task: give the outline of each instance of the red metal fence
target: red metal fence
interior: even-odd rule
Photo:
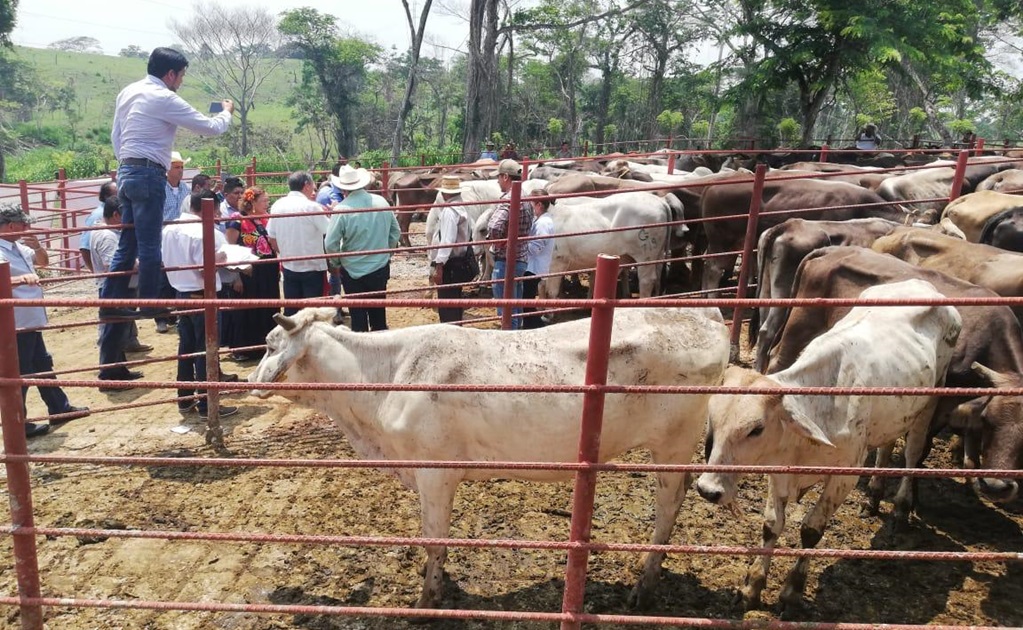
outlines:
[[[604,257],[597,261],[593,300],[434,300],[416,299],[244,300],[244,306],[355,306],[418,307],[503,305],[502,327],[511,328],[512,307],[536,306],[542,309],[580,308],[592,311],[585,383],[538,386],[504,386],[481,383],[468,385],[372,383],[368,384],[262,383],[261,390],[314,389],[320,390],[538,392],[583,394],[578,462],[523,462],[292,460],[223,458],[101,457],[29,454],[22,426],[25,420],[20,388],[28,386],[94,387],[96,380],[64,378],[65,374],[96,368],[77,368],[58,373],[57,381],[18,374],[13,307],[31,305],[87,307],[124,306],[124,301],[88,299],[13,300],[8,264],[0,264],[0,400],[12,525],[3,530],[11,536],[19,594],[0,598],[0,604],[20,607],[21,628],[36,630],[43,627],[43,607],[91,607],[319,615],[537,621],[559,623],[564,628],[578,628],[582,623],[693,626],[719,628],[804,628],[808,625],[768,620],[739,620],[586,613],[583,592],[587,577],[588,555],[594,551],[659,552],[694,554],[956,561],[1022,562],[1023,554],[1008,552],[951,552],[809,549],[765,549],[761,547],[592,543],[590,537],[596,476],[599,472],[706,471],[903,476],[1004,477],[1005,471],[973,470],[879,470],[868,468],[736,467],[732,466],[597,464],[603,397],[609,393],[700,393],[735,394],[750,393],[742,388],[622,386],[607,386],[608,354],[615,308],[724,306],[734,308],[733,343],[738,343],[742,309],[759,306],[840,305],[864,302],[849,300],[660,299],[615,300],[614,287],[619,265],[616,259]],[[30,466],[56,463],[113,466],[159,466],[381,468],[564,469],[576,472],[570,535],[566,541],[434,539],[403,537],[324,536],[193,531],[149,531],[35,526]],[[37,536],[87,536],[332,545],[439,546],[475,548],[546,548],[568,553],[561,612],[454,610],[415,610],[350,606],[293,606],[264,603],[193,602],[45,597],[36,552]],[[144,381],[105,381],[105,385],[173,390],[185,385],[209,390],[208,443],[226,453],[218,412],[218,393],[239,386],[218,381],[220,352],[216,337],[218,309],[240,305],[238,300],[216,300],[213,244],[214,212],[204,212],[203,225],[207,246],[203,268],[205,283],[203,300],[133,300],[133,305],[204,309],[206,319],[208,382]],[[781,390],[776,393],[954,395],[1023,394],[1023,389],[980,389],[820,388]],[[755,237],[760,195],[753,194],[737,295],[745,298]],[[78,231],[73,212],[64,212],[58,228],[50,229],[49,249],[74,257],[68,239]],[[1023,304],[1022,298],[975,298],[971,300],[893,300],[868,302],[872,304]],[[952,199],[959,194],[968,151],[959,154]],[[844,629],[875,627],[857,623],[821,623],[812,627]],[[516,184],[510,196],[512,217],[523,199]],[[47,282],[94,278],[88,274],[55,277]],[[516,237],[500,241],[513,259]],[[765,173],[761,167],[755,175],[755,186],[762,187]],[[59,189],[63,208],[70,190],[65,185]],[[514,278],[505,278],[505,295],[511,290]],[[125,407],[113,406],[93,412],[114,412]],[[77,266],[54,266],[66,274]],[[893,628],[924,628],[906,624],[885,626]],[[264,174],[250,173],[250,185]]]

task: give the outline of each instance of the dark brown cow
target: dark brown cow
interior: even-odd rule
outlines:
[[[989,219],[983,229],[979,241],[982,244],[988,245],[1009,251],[1023,252],[1023,203],[1021,206],[1004,211]]]
[[[902,223],[906,221],[908,215],[897,205],[890,204],[873,192],[849,183],[807,179],[773,181],[769,178],[765,183],[761,213],[757,228],[757,234],[794,216],[810,220],[841,220],[876,217]],[[735,217],[729,219],[704,221],[707,257],[702,276],[702,290],[717,290],[725,277],[734,267],[737,256],[734,252],[742,249],[748,221],[747,216],[753,192],[753,179],[745,176],[745,181],[709,187],[702,196],[701,215],[704,220],[722,217]]]
[[[389,185],[396,206],[412,206],[417,208],[412,210],[406,209],[396,211],[396,217],[401,231],[400,246],[411,247],[408,234],[413,217],[421,212],[426,213],[435,202],[437,197],[437,186],[444,175],[455,175],[464,181],[468,180],[487,179],[495,168],[497,163],[487,160],[485,161],[456,168],[434,167],[422,172],[396,173]]]
[[[992,297],[993,292],[931,270],[921,269],[899,260],[859,247],[828,247],[812,252],[798,269],[794,290],[794,298],[855,298],[867,287],[915,278],[926,280],[947,297]],[[964,324],[945,378],[947,387],[1023,387],[1023,332],[1010,310],[1003,306],[957,306]],[[1015,471],[1020,467],[1023,448],[1023,396],[986,396],[975,399],[942,397],[932,419],[930,433],[932,437],[944,427],[951,426],[966,433],[966,466]],[[808,343],[848,313],[850,307],[826,309],[817,307],[789,308],[783,332],[774,347],[768,374],[780,371],[791,365]],[[1010,501],[1017,493],[1017,482],[986,477],[974,482],[974,487],[987,498],[996,501]],[[872,480],[872,505],[876,508],[881,484]]]
[[[757,284],[757,297],[763,299],[782,299],[791,297],[795,274],[802,260],[814,250],[831,245],[842,245],[868,247],[877,239],[892,232],[902,224],[878,218],[858,219],[843,221],[810,221],[794,218],[767,230],[760,237],[757,250],[759,277]],[[760,338],[771,340],[775,339],[783,323],[784,309],[763,307],[755,310],[749,326],[749,342],[751,346]],[[767,366],[768,344],[760,343],[753,369],[763,372]]]
[[[906,262],[923,268],[936,270],[959,279],[991,290],[1004,297],[1023,297],[1023,255],[976,243],[972,243],[924,229],[909,227],[902,227],[875,241],[871,248],[875,251],[890,254]],[[1023,306],[1013,308],[1018,318],[1023,322]]]

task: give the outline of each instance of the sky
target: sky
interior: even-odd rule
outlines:
[[[171,0],[118,0],[114,2],[100,2],[96,0],[21,0],[17,10],[17,23],[11,38],[16,45],[44,48],[54,41],[77,36],[89,36],[98,40],[106,54],[115,55],[124,48],[135,44],[145,50],[172,44],[175,40],[168,27],[170,20],[186,21],[194,11],[194,3]],[[342,26],[351,29],[357,34],[387,48],[394,46],[402,52],[410,46],[410,35],[401,0],[371,0],[371,11],[359,0],[339,0],[320,2],[309,0],[262,0],[245,2],[245,6],[261,7],[274,14],[290,9],[310,6],[339,18]],[[465,15],[466,0],[434,0],[428,21],[423,55],[448,59],[453,53],[449,49],[464,49],[469,23],[455,14]],[[418,25],[418,10],[423,0],[412,0],[413,15]]]

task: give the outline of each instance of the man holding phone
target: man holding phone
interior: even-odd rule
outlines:
[[[224,107],[223,102],[214,101],[210,103],[209,114],[215,114],[224,111]]]
[[[117,97],[111,137],[114,152],[119,162],[118,174],[119,196],[122,203],[122,221],[134,227],[122,230],[110,272],[130,271],[138,259],[139,299],[158,299],[161,285],[161,244],[167,170],[177,128],[181,126],[201,135],[220,135],[229,128],[234,107],[231,100],[221,101],[222,111],[212,117],[205,116],[177,95],[188,65],[187,59],[179,51],[161,47],[153,50],[149,58],[146,77],[124,88]],[[100,309],[100,319],[153,318],[167,315],[169,309],[153,308],[134,309],[105,307]],[[106,299],[123,299],[129,297],[127,276],[113,276],[105,283],[100,297]]]

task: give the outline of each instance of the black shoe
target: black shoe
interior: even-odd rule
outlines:
[[[222,382],[227,382],[229,383],[238,382],[239,378],[237,374],[225,373],[221,373],[219,381]]]
[[[90,409],[87,407],[82,407],[70,406],[65,411],[53,415],[60,415],[61,417],[51,419],[48,424],[51,426],[59,426],[71,421],[77,419],[90,415]]]
[[[104,381],[129,381],[141,379],[144,375],[141,371],[131,371],[129,370],[113,376],[100,376],[99,380]],[[102,393],[108,393],[122,391],[129,388],[109,385],[102,385],[97,388]]]
[[[232,416],[238,413],[239,408],[235,406],[220,406],[219,411],[219,417],[222,418]],[[198,414],[201,419],[209,419],[208,409],[199,409]]]
[[[30,422],[24,423],[26,438],[34,438],[48,433],[50,426],[47,424],[38,424]]]
[[[199,402],[198,400],[190,400],[186,401],[178,401],[178,409],[180,413],[189,413],[192,411],[197,409]]]
[[[137,319],[139,315],[137,310],[130,308],[108,307],[101,307],[99,310],[99,319],[101,322],[131,320]]]
[[[124,351],[128,353],[140,353],[149,352],[153,350],[153,346],[147,344],[143,344],[136,339],[135,342],[125,347]]]

